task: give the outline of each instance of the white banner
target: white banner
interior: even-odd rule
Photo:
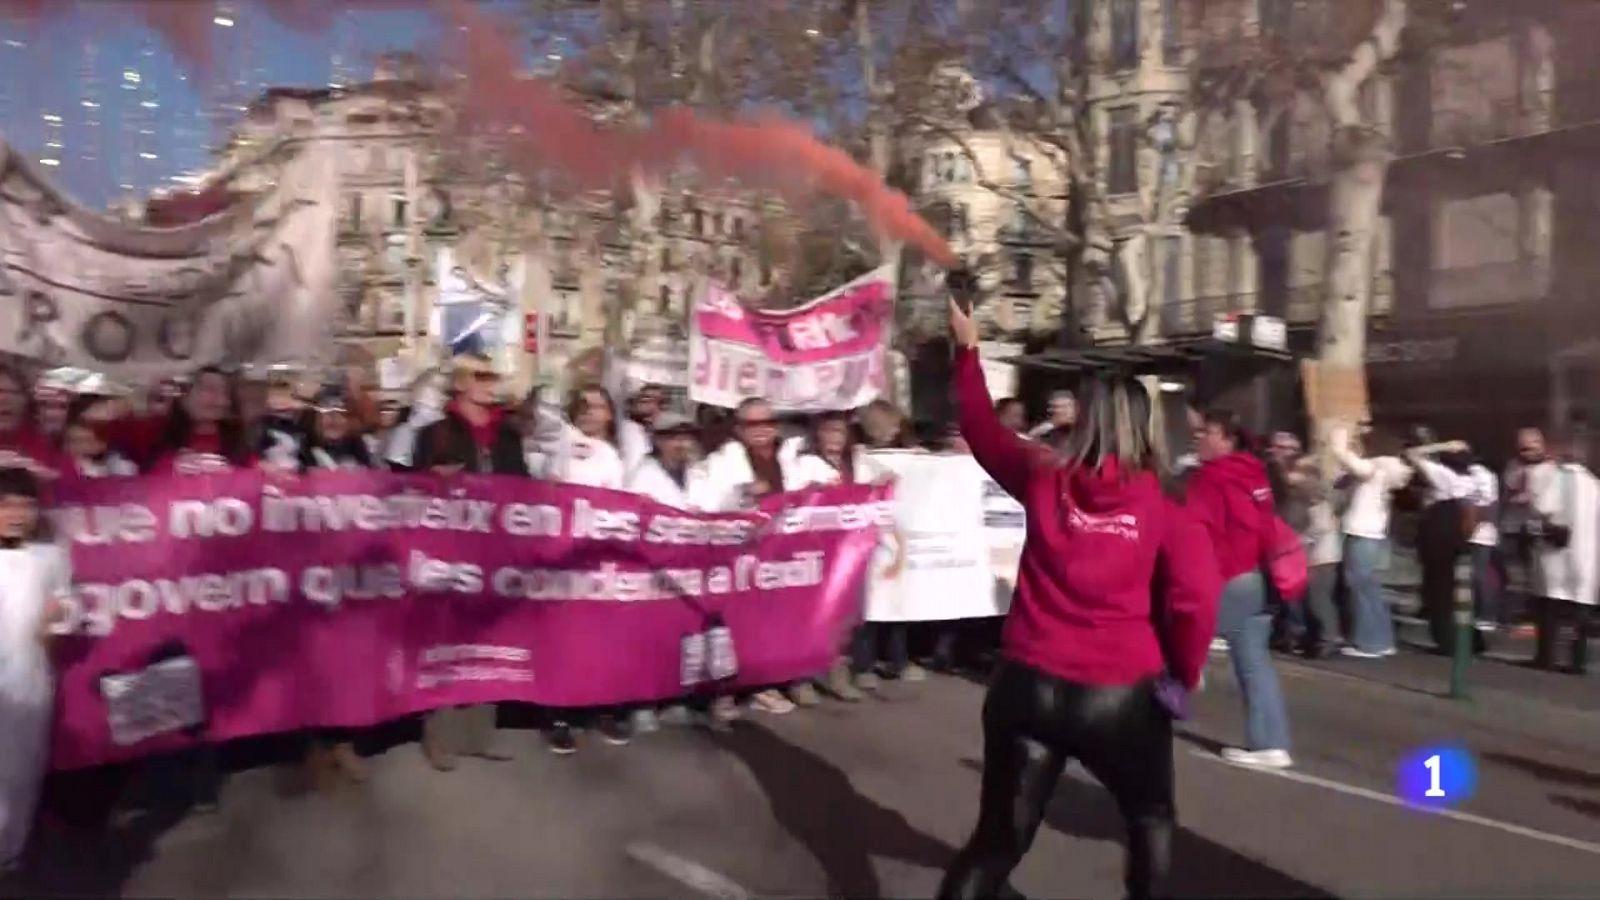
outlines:
[[[31,162],[0,143],[0,349],[53,366],[69,365],[103,372],[126,382],[150,381],[210,364],[261,362],[312,362],[333,344],[331,323],[337,309],[335,244],[337,177],[330,148],[314,140],[285,141],[249,164],[249,181],[272,187],[246,194],[202,221],[171,228],[140,228],[80,207],[49,184]]]
[[[872,453],[873,460],[896,473],[895,516],[899,539],[904,542],[903,561],[897,572],[891,565],[892,554],[881,549],[869,587],[866,617],[869,621],[931,621],[1000,616],[1008,611],[1016,570],[1010,519],[995,531],[987,527],[986,474],[970,456],[891,451]],[[998,549],[990,539],[996,535],[1002,544]]]

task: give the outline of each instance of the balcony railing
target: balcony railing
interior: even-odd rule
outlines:
[[[1549,258],[1535,257],[1506,262],[1483,264],[1475,266],[1433,270],[1430,274],[1428,304],[1431,309],[1461,309],[1538,300],[1548,295],[1553,277]]]
[[[1203,334],[1209,334],[1218,320],[1230,314],[1255,308],[1254,293],[1236,293],[1206,296],[1163,303],[1160,310],[1162,334],[1167,337]]]
[[[1030,221],[1024,224],[1013,223],[1001,226],[998,230],[997,239],[1002,243],[1035,246],[1048,246],[1055,243],[1055,236],[1047,227]]]

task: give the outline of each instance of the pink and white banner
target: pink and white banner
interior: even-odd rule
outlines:
[[[693,401],[731,409],[749,397],[764,397],[776,410],[804,412],[851,409],[864,405],[889,391],[887,345],[895,295],[892,267],[882,267],[794,310],[761,310],[746,308],[730,291],[710,284],[696,308],[691,331],[689,394]]]
[[[887,487],[838,487],[774,496],[756,513],[705,516],[673,510],[632,494],[518,479],[474,476],[445,483],[428,476],[330,472],[281,483],[241,473],[169,479],[108,480],[64,487],[53,517],[72,548],[75,594],[54,646],[59,678],[53,766],[74,769],[207,742],[320,726],[363,726],[441,706],[502,701],[578,707],[663,699],[698,690],[768,685],[819,674],[832,665],[847,630],[859,619],[864,574],[881,528],[893,519]]]

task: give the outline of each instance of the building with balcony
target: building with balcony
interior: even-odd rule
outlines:
[[[599,378],[609,349],[614,359],[636,345],[649,345],[653,354],[642,368],[662,377],[676,368],[680,385],[687,367],[686,332],[693,294],[706,277],[719,279],[754,299],[775,275],[760,253],[762,230],[782,218],[782,208],[745,192],[688,182],[650,186],[655,214],[641,224],[632,197],[601,193],[536,196],[517,173],[500,168],[491,141],[458,142],[453,126],[449,87],[427,83],[410,59],[384,59],[370,82],[322,90],[271,89],[248,106],[217,167],[245,170],[235,189],[249,190],[249,160],[255,149],[287,136],[314,136],[337,147],[340,187],[338,235],[344,319],[336,325],[344,357],[380,368],[381,360],[405,360],[404,370],[416,371],[438,354],[440,287],[457,268],[495,300],[501,361],[526,386],[537,379],[563,386],[581,378]]]
[[[1404,58],[1370,84],[1359,100],[1368,119],[1391,137],[1394,159],[1388,169],[1380,232],[1373,250],[1367,363],[1373,416],[1379,423],[1397,427],[1422,421],[1497,455],[1507,451],[1517,425],[1584,422],[1596,417],[1596,368],[1578,348],[1600,333],[1600,313],[1586,296],[1600,269],[1586,237],[1600,224],[1600,198],[1584,165],[1600,135],[1600,73],[1588,43],[1600,23],[1599,9],[1535,1],[1526,4],[1463,5],[1445,43]],[[1211,181],[1190,217],[1194,245],[1229,246],[1241,259],[1228,264],[1250,274],[1233,281],[1240,308],[1249,305],[1291,320],[1298,345],[1310,349],[1321,298],[1326,236],[1328,121],[1312,99],[1273,115],[1243,106],[1228,125],[1237,153]],[[1245,0],[1258,11],[1251,28],[1311,44],[1330,29],[1336,3]]]

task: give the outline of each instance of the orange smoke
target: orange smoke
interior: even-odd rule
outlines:
[[[949,246],[912,207],[908,198],[842,151],[819,141],[804,125],[774,117],[745,121],[720,121],[681,108],[661,112],[647,128],[600,128],[585,111],[564,100],[551,84],[521,76],[521,51],[510,37],[517,29],[467,0],[270,0],[263,6],[284,25],[303,31],[326,30],[339,6],[389,7],[404,3],[434,7],[451,25],[449,47],[467,81],[460,111],[469,124],[493,126],[504,134],[512,161],[528,173],[555,171],[580,188],[613,188],[637,171],[664,173],[687,161],[706,174],[772,190],[796,204],[819,192],[853,201],[876,232],[912,244],[941,266],[954,267],[959,261]],[[137,14],[166,41],[180,62],[204,78],[213,63],[212,23],[217,0],[128,0],[117,7]],[[36,19],[72,10],[75,0],[0,0],[0,15]]]

